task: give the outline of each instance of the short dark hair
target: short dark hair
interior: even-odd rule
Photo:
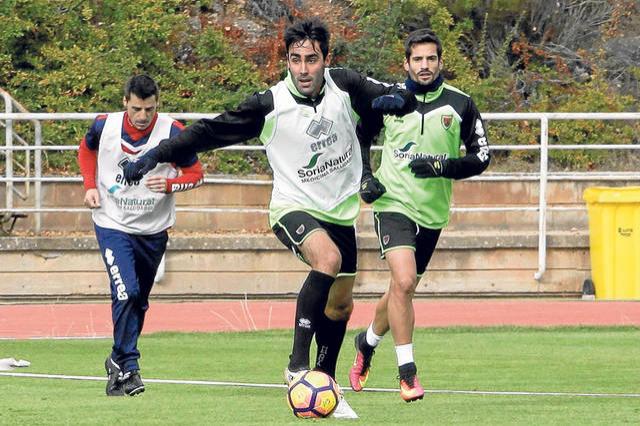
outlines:
[[[319,19],[315,17],[299,21],[289,26],[284,33],[284,39],[286,51],[288,56],[290,46],[294,43],[298,43],[307,39],[318,42],[323,58],[328,57],[329,49],[330,34],[326,25]]]
[[[436,44],[438,58],[441,59],[442,55],[442,46],[440,41],[436,34],[430,29],[420,29],[413,31],[408,35],[404,45],[405,49],[405,55],[406,59],[410,58],[412,49],[414,44],[428,43],[432,43]]]
[[[124,95],[127,100],[129,100],[132,93],[141,99],[146,99],[151,96],[155,96],[157,101],[159,94],[159,88],[156,82],[149,76],[145,74],[139,74],[141,75],[136,75],[128,79],[124,87]]]

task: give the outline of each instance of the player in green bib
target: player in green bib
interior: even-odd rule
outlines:
[[[418,281],[424,272],[435,249],[441,231],[449,222],[453,179],[464,179],[481,173],[489,166],[490,154],[484,127],[478,110],[469,96],[444,82],[442,75],[442,46],[437,36],[431,30],[424,29],[411,32],[405,42],[404,68],[409,74],[404,86],[415,95],[419,105],[415,111],[400,117],[381,114],[363,123],[360,137],[365,141],[364,146],[380,132],[383,145],[381,164],[374,177],[368,164],[368,152],[363,152],[364,168],[360,194],[364,201],[373,204],[375,229],[378,236],[382,257],[386,259],[391,275],[389,288],[378,303],[374,320],[366,331],[356,335],[355,342],[357,354],[349,375],[352,388],[356,391],[361,391],[367,379],[374,349],[390,329],[393,335],[398,363],[401,397],[408,402],[423,398],[424,391],[418,379],[413,353],[412,337],[415,320],[412,300]],[[467,152],[461,156],[460,149],[463,143]]]

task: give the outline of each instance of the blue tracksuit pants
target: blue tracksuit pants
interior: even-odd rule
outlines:
[[[137,348],[138,338],[142,330],[149,297],[157,270],[165,251],[168,238],[166,231],[150,235],[134,235],[111,229],[104,228],[94,225],[97,239],[110,281],[110,285],[112,305],[113,337],[114,341],[111,357],[120,367],[123,373],[139,369],[138,361],[140,354]]]

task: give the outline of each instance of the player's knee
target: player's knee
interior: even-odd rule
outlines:
[[[314,269],[316,269],[329,275],[336,276],[340,270],[342,262],[341,254],[337,248],[335,249],[328,250],[320,256],[318,256],[317,265]]]
[[[353,300],[348,300],[350,301],[345,301],[328,305],[325,310],[325,313],[328,318],[334,321],[348,321],[353,311]]]
[[[412,297],[414,294],[417,283],[417,279],[414,277],[407,276],[405,277],[400,277],[393,280],[392,291],[399,295],[407,296]]]

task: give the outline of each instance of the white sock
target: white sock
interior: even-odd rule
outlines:
[[[413,350],[413,343],[408,344],[400,345],[395,346],[396,353],[397,357],[398,365],[399,366],[409,363],[414,363]]]
[[[373,328],[373,324],[370,324],[370,325],[367,330],[366,335],[366,340],[367,344],[373,347],[377,347],[379,343],[380,343],[384,336],[381,336],[374,333]]]

